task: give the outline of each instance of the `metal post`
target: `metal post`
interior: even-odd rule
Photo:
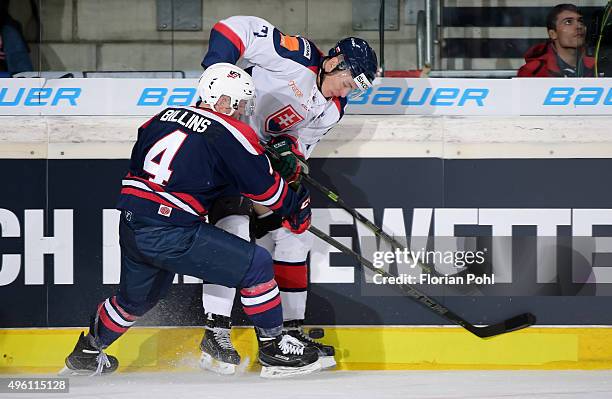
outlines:
[[[433,22],[432,15],[433,9],[432,4],[432,0],[425,0],[425,22],[426,27],[425,47],[425,65],[433,67]]]
[[[384,76],[385,67],[384,56],[384,44],[385,22],[385,0],[381,0],[380,8],[379,13],[379,27],[380,57],[380,66],[381,76],[385,77]]]
[[[424,62],[425,56],[424,52],[425,50],[426,23],[425,13],[423,10],[419,10],[417,14],[416,33],[416,62],[418,70],[422,70]]]
[[[433,18],[434,23],[432,31],[433,33],[433,44],[434,48],[433,61],[433,65],[435,65],[436,69],[440,69],[442,65],[441,58],[441,43],[442,29],[441,31],[442,23],[442,0],[434,0],[435,4],[433,8],[435,18]]]

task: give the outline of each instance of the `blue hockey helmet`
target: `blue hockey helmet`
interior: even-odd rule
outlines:
[[[368,43],[362,39],[354,37],[348,37],[339,41],[329,52],[329,57],[337,56],[343,54],[343,61],[339,64],[338,69],[346,69],[350,70],[352,76],[359,89],[366,90],[371,87],[376,75],[378,67],[377,57],[374,51]]]

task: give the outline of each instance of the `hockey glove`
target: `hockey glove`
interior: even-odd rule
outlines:
[[[302,171],[302,165],[305,164],[305,159],[298,147],[297,139],[289,135],[279,135],[271,139],[268,145],[269,149],[277,155],[270,157],[272,167],[289,183],[295,182],[300,179],[300,174]]]
[[[283,220],[282,216],[273,212],[271,212],[264,216],[253,215],[250,222],[250,231],[251,235],[258,239],[262,238],[269,232],[277,229],[282,227]]]
[[[306,187],[302,186],[297,193],[298,197],[298,210],[294,214],[287,216],[283,222],[283,226],[296,234],[300,234],[306,231],[310,227],[311,221],[310,195]]]

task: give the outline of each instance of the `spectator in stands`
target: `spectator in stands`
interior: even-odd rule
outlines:
[[[594,58],[586,55],[585,46],[586,28],[583,22],[583,16],[576,6],[572,4],[559,4],[552,8],[547,17],[547,26],[549,38],[547,42],[538,44],[530,48],[525,55],[526,64],[521,67],[518,72],[518,77],[593,77]]]
[[[6,77],[4,76],[8,74],[7,73],[6,56],[3,50],[3,47],[2,36],[0,33],[0,77]]]
[[[8,10],[9,0],[0,0],[0,77],[4,76],[9,77],[13,74],[26,71],[32,71],[33,67],[29,55],[29,50],[24,38],[20,24],[10,16]]]

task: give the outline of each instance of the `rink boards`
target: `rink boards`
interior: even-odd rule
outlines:
[[[612,369],[612,332],[610,328],[592,326],[578,327],[536,327],[489,339],[482,340],[456,327],[406,326],[367,327],[327,326],[324,342],[335,346],[338,369],[349,370],[517,370]],[[202,329],[181,327],[164,328],[148,327],[134,327],[107,351],[119,358],[121,371],[185,371],[197,369]],[[56,329],[0,329],[1,352],[0,373],[53,373],[62,367],[64,358],[72,349],[81,329],[75,328]],[[233,328],[232,341],[243,357],[250,357],[252,371],[259,367],[251,361],[256,358],[257,348],[253,328]]]
[[[307,318],[309,324],[327,326],[325,341],[338,346],[341,369],[414,369],[612,368],[612,329],[590,325],[612,325],[607,283],[537,284],[535,270],[527,274],[522,261],[536,267],[535,252],[524,258],[515,253],[514,287],[523,287],[528,280],[530,288],[509,296],[484,290],[477,296],[449,296],[448,291],[437,292],[439,301],[472,322],[488,324],[527,310],[536,314],[544,328],[535,328],[484,341],[456,327],[422,327],[445,324],[444,320],[388,289],[365,284],[361,267],[318,242],[311,258],[311,282]],[[86,326],[88,316],[99,300],[113,293],[119,278],[116,238],[116,212],[112,209],[126,160],[0,160],[3,169],[12,171],[7,183],[12,195],[3,198],[2,279],[0,294],[1,308],[1,345],[0,368],[4,371],[51,370],[71,348],[78,331],[72,327]],[[398,214],[391,211],[401,209],[407,231],[413,231],[415,215],[432,214],[431,229],[443,215],[459,209],[478,218],[491,208],[511,216],[518,210],[536,209],[538,213],[560,214],[559,234],[569,234],[573,226],[561,221],[568,216],[572,222],[586,215],[611,217],[612,190],[608,184],[612,161],[605,159],[551,159],[443,160],[436,158],[385,159],[375,158],[355,159],[335,158],[312,160],[313,174],[364,212],[373,212],[377,221]],[[199,283],[181,276],[167,298],[138,324],[146,327],[132,329],[114,348],[128,369],[167,369],[194,366],[201,329],[185,327],[203,325]],[[363,234],[341,210],[332,207],[319,195],[313,193],[314,223],[357,250]],[[242,352],[254,354],[254,338],[249,328],[235,331]],[[527,234],[536,235],[535,226],[523,226]],[[234,319],[245,321],[238,306]],[[12,263],[14,279],[8,283]]]
[[[537,315],[540,325],[612,325],[612,314],[608,312],[611,278],[609,273],[606,242],[612,223],[612,187],[609,183],[612,159],[471,159],[465,160],[430,158],[318,158],[311,161],[311,174],[377,222],[414,237],[430,234],[463,236],[509,234],[506,248],[482,243],[492,256],[490,271],[495,274],[496,284],[478,286],[471,290],[451,290],[442,285],[427,287],[424,291],[440,298],[441,302],[474,323],[488,324],[529,310]],[[19,298],[18,306],[1,307],[1,327],[80,327],[99,300],[113,294],[119,281],[120,262],[117,235],[118,212],[113,209],[128,160],[36,160],[0,159],[0,168],[12,172],[4,178],[9,195],[4,196],[1,210],[3,267],[0,273],[0,301],[10,303]],[[392,285],[376,285],[353,259],[339,253],[317,239],[311,257],[310,274],[311,288],[307,313],[309,323],[319,325],[435,325],[445,322],[436,315],[395,292]],[[202,325],[199,280],[181,275],[163,304],[138,323],[146,325],[179,326]],[[374,243],[372,235],[342,210],[332,205],[320,194],[313,191],[313,224],[366,256],[365,248]],[[576,236],[599,236],[596,248],[581,257],[589,269],[574,270],[565,251]],[[539,248],[532,239],[559,244],[559,248]],[[237,305],[237,320],[245,320]],[[553,270],[546,267],[554,257]],[[597,260],[594,268],[589,258]]]

